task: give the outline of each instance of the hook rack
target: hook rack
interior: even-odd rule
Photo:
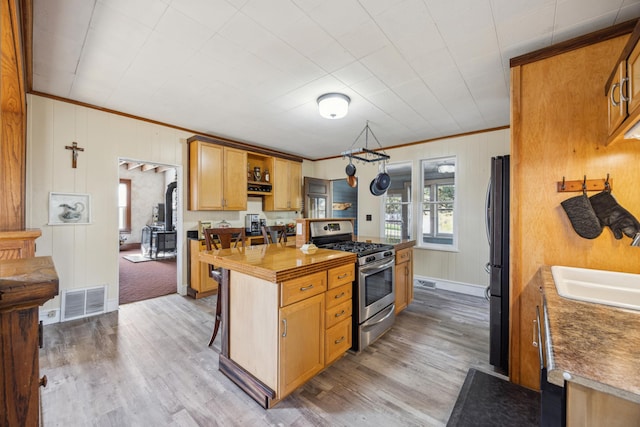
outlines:
[[[587,179],[586,174],[582,180],[575,180],[567,181],[563,175],[562,181],[557,182],[557,192],[602,191],[604,190],[611,191],[613,182],[608,173],[606,179]]]

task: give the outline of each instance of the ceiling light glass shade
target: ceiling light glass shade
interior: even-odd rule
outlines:
[[[320,115],[325,118],[330,119],[339,119],[344,117],[347,115],[350,98],[344,94],[336,93],[330,93],[320,96],[317,100]]]
[[[437,166],[438,173],[444,174],[445,173],[451,173],[455,172],[455,165],[447,164],[442,164]]]

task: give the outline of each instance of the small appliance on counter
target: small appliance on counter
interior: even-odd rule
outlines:
[[[245,217],[245,232],[248,234],[252,234],[256,235],[261,233],[261,227],[266,225],[266,219],[259,219],[259,214],[247,214]]]

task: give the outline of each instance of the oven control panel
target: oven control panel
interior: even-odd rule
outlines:
[[[313,239],[313,237],[340,235],[347,234],[352,235],[354,231],[352,221],[342,221],[314,221],[309,223],[310,231],[310,235]]]

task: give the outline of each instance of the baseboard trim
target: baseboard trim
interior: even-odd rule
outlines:
[[[426,276],[420,276],[414,275],[414,286],[423,286],[418,283],[421,281],[429,283],[435,283],[435,288],[479,297],[485,297],[485,292],[486,286],[482,285],[473,284],[451,281],[439,278],[435,278]],[[424,286],[430,288],[434,288],[431,286]]]

